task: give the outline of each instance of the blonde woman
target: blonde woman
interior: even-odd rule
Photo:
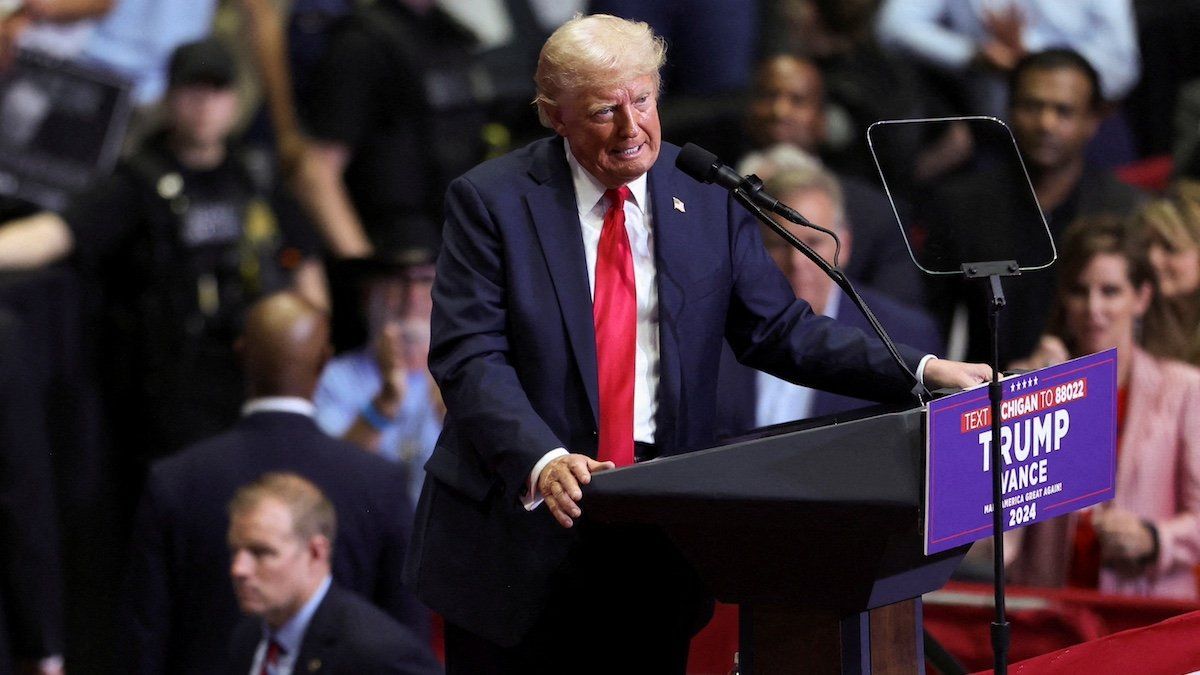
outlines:
[[[1177,186],[1177,197],[1153,201],[1142,209],[1131,222],[1134,232],[1144,243],[1157,280],[1159,292],[1146,315],[1142,339],[1145,348],[1154,353],[1200,365],[1200,183],[1188,182]]]

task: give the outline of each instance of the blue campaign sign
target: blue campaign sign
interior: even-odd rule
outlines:
[[[1116,463],[1116,349],[1112,349],[1002,381],[1004,392],[1001,408],[1002,504],[1005,530],[1040,522],[1113,498]],[[986,386],[938,399],[929,404],[926,435],[925,551],[928,555],[976,541],[992,534],[991,416]]]

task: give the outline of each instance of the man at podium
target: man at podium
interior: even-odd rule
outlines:
[[[599,15],[572,19],[552,34],[541,52],[536,79],[539,118],[556,135],[481,165],[456,180],[448,190],[444,242],[435,284],[430,366],[448,405],[444,429],[426,469],[405,576],[419,597],[445,618],[448,673],[684,673],[689,639],[708,619],[712,603],[691,569],[658,533],[582,520],[581,501],[592,472],[712,445],[718,356],[725,337],[742,363],[806,385],[879,400],[905,400],[911,384],[878,340],[813,313],[790,287],[763,247],[755,221],[722,190],[698,183],[673,167],[680,149],[661,140],[656,101],[665,46],[645,24]],[[987,366],[944,361],[901,346],[903,361],[932,387],[966,387],[991,377]]]

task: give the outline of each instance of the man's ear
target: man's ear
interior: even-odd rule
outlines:
[[[323,560],[327,562],[331,562],[331,544],[328,538],[320,534],[309,537],[308,546],[309,555],[315,560]]]
[[[538,104],[540,109],[550,123],[551,127],[559,136],[566,136],[566,129],[562,117],[562,111],[559,106],[545,101],[539,101]]]

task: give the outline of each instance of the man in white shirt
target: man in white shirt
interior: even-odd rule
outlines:
[[[722,350],[718,405],[718,437],[738,436],[755,428],[848,411],[870,405],[870,401],[814,390],[738,364],[729,350]],[[824,259],[845,270],[855,248],[857,231],[847,219],[843,195],[836,177],[818,165],[808,164],[782,169],[765,182],[764,189],[805,215],[810,221],[835,233],[840,241],[840,249],[830,235],[776,218],[779,223]],[[787,278],[796,295],[807,302],[815,312],[868,332],[872,330],[869,323],[852,301],[818,266],[776,234],[764,230],[763,239],[768,252]],[[933,319],[921,309],[900,303],[869,286],[855,282],[855,288],[883,327],[894,340],[931,354],[942,354],[943,346]],[[903,243],[896,241],[893,245],[903,248]]]

